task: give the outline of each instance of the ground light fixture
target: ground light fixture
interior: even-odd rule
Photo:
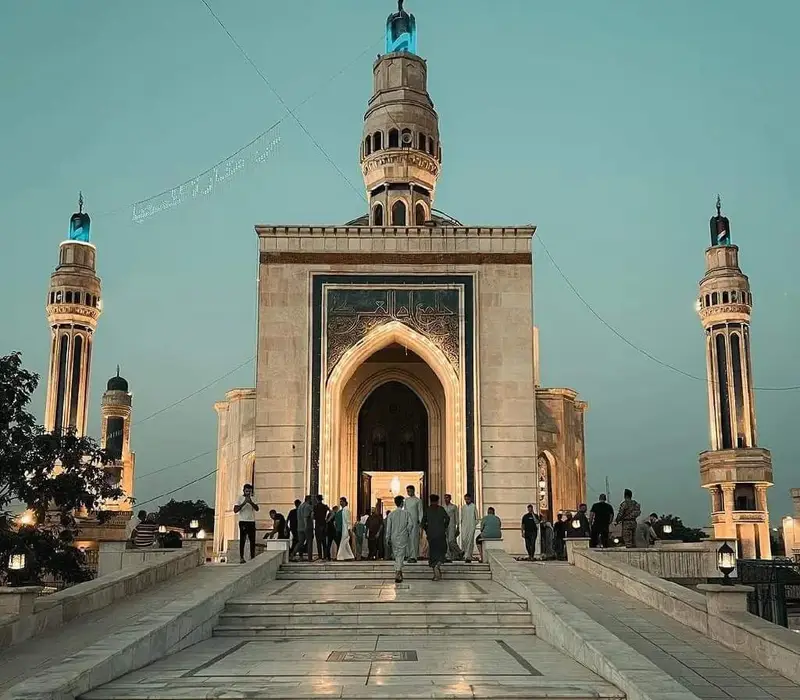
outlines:
[[[673,531],[672,525],[668,523],[667,523],[663,525],[662,530],[663,534],[667,535],[672,533]]]
[[[736,567],[736,556],[734,551],[726,541],[717,551],[717,567],[723,575],[722,585],[733,585],[730,575]]]
[[[167,529],[165,525],[160,525],[158,529],[159,534],[166,534],[167,530]]]
[[[189,524],[189,528],[193,530],[197,530],[199,527],[199,521],[196,519],[192,519]]]

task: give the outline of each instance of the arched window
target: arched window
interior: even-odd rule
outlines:
[[[382,149],[382,132],[375,132],[372,137],[373,143],[373,151],[378,151]]]
[[[407,213],[405,202],[401,200],[397,200],[392,206],[391,212],[392,214],[392,225],[397,226],[406,226],[406,211]]]
[[[725,304],[729,303],[729,294],[727,291],[723,291],[725,292],[722,292],[722,303]]]
[[[390,129],[388,136],[388,148],[399,148],[399,131],[396,129]]]
[[[440,145],[438,148],[438,160],[441,164],[442,160],[442,149]]]
[[[705,297],[705,305],[706,307],[710,306],[710,295],[706,294]]]
[[[731,292],[731,302],[733,303],[737,303],[738,301],[738,295],[736,290],[735,290]]]
[[[66,297],[65,302],[68,303],[72,303],[72,297],[73,295],[71,291],[67,291],[66,293]]]
[[[427,219],[426,211],[424,205],[421,203],[417,203],[415,207],[415,224],[422,227]]]
[[[384,226],[384,216],[383,205],[380,203],[376,203],[373,208],[373,219],[372,224],[375,226]]]
[[[430,136],[428,139],[428,152],[431,156],[432,155],[436,152],[435,149],[434,139]]]
[[[364,156],[369,156],[371,153],[371,139],[368,135],[365,139],[364,144]]]
[[[712,298],[712,305],[717,305],[719,302],[719,297],[717,292],[713,292],[711,296]]]
[[[419,134],[418,137],[418,146],[419,150],[424,151],[426,150],[426,146],[427,138],[424,134]]]

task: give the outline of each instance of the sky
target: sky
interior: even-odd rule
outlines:
[[[673,0],[669,3],[513,0],[408,0],[405,7],[417,16],[420,52],[429,62],[429,89],[440,117],[444,162],[435,205],[468,225],[538,225],[534,262],[536,324],[540,327],[542,383],[575,388],[589,404],[586,423],[589,496],[594,499],[609,478],[613,502],[630,486],[646,511],[673,512],[695,526],[707,524],[709,498],[699,486],[697,454],[708,447],[706,385],[655,363],[644,352],[695,376],[705,377],[703,332],[694,308],[715,197],[720,192],[743,270],[750,277],[755,305],[752,327],[754,374],[758,387],[800,386],[797,263],[800,253],[800,133],[797,129],[800,3],[789,0]],[[118,363],[134,394],[133,446],[137,460],[136,498],[141,504],[215,469],[216,419],[213,405],[230,388],[254,385],[257,262],[255,224],[338,224],[363,213],[358,152],[374,57],[379,53],[390,0],[207,0],[283,100],[292,108],[313,94],[295,113],[336,168],[299,127],[199,0],[142,0],[138,2],[7,0],[0,33],[0,135],[0,207],[7,225],[0,256],[0,293],[4,300],[0,354],[20,350],[26,367],[45,375],[49,345],[44,305],[48,282],[81,189],[91,216],[105,303],[95,340],[89,432],[99,437],[100,395]],[[800,486],[800,445],[794,434],[800,391],[757,391],[759,444],[772,450],[776,484],[768,493],[773,522],[790,511],[789,487]],[[249,165],[211,193],[135,223],[131,205],[196,176],[283,118],[272,134],[282,141],[260,164]],[[544,254],[540,241],[592,309],[640,351],[623,342],[587,309]],[[213,476],[177,492],[173,497],[213,499]],[[43,414],[44,381],[35,395],[33,411]],[[197,390],[243,365],[203,392]]]

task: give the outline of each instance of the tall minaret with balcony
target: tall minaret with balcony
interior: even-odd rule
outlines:
[[[415,17],[403,10],[403,0],[398,1],[398,11],[387,17],[386,28],[385,54],[378,57],[373,66],[373,93],[366,110],[360,154],[360,161],[369,203],[369,224],[373,226],[421,226],[432,219],[432,207],[442,159],[438,116],[427,90],[427,63],[417,53],[417,27]]]
[[[131,451],[130,443],[131,437],[132,399],[127,380],[120,376],[120,370],[118,365],[116,375],[108,380],[107,389],[103,394],[101,408],[102,421],[101,436],[101,445],[105,450],[108,457],[112,460],[105,468],[112,476],[114,481],[122,490],[123,496],[116,501],[104,503],[104,509],[115,511],[132,511],[135,461],[135,453]]]
[[[766,491],[773,484],[771,452],[757,446],[757,439],[751,354],[750,319],[753,301],[748,279],[738,265],[739,248],[731,243],[730,222],[721,212],[721,204],[718,196],[715,215],[710,220],[711,245],[705,252],[706,272],[699,285],[698,311],[705,332],[711,448],[699,456],[701,485],[711,493],[712,517],[715,537],[735,539],[739,546],[739,556],[745,558],[771,558],[769,520]]]
[[[96,272],[96,248],[90,241],[90,217],[83,209],[83,198],[79,195],[78,210],[70,219],[68,238],[60,244],[59,264],[51,275],[46,306],[46,313],[51,332],[51,346],[44,425],[48,432],[74,430],[78,436],[86,435],[93,337],[101,311],[101,281]]]

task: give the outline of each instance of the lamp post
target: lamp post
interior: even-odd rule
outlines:
[[[726,541],[718,550],[717,555],[717,567],[723,575],[722,585],[733,585],[730,575],[736,567],[736,557],[735,552]]]
[[[20,587],[30,585],[30,577],[32,561],[32,555],[24,545],[18,544],[11,552],[8,559],[8,583],[9,587]]]

